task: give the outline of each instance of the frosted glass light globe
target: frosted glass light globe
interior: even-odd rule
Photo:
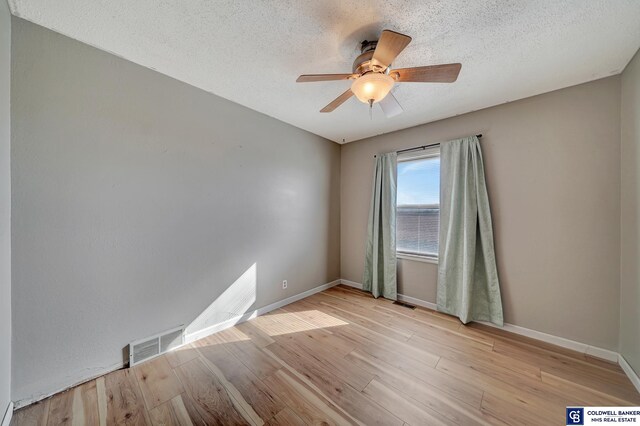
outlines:
[[[358,78],[352,83],[351,90],[360,101],[367,104],[371,100],[376,103],[383,99],[389,92],[393,86],[395,82],[393,78],[386,74],[370,72]]]

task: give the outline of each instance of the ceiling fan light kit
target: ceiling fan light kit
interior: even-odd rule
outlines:
[[[392,77],[386,74],[370,72],[354,80],[351,86],[351,90],[356,97],[362,102],[372,104],[381,101],[390,91],[394,85],[395,81]]]
[[[378,41],[364,41],[361,45],[361,53],[354,62],[352,74],[327,74],[301,75],[296,82],[307,82],[330,81],[353,79],[351,88],[339,96],[321,110],[322,113],[331,112],[354,95],[362,102],[372,107],[374,103],[379,103],[383,111],[388,118],[401,113],[403,109],[390,91],[396,82],[427,82],[450,83],[456,81],[462,65],[458,63],[390,70],[391,63],[404,49],[411,42],[411,37],[389,30],[384,30]]]

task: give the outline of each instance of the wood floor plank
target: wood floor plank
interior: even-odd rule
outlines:
[[[251,322],[263,332],[271,337],[282,335],[307,331],[312,329],[316,329],[316,327],[294,315],[285,311],[275,311],[256,318]],[[327,329],[317,329],[321,332],[329,334],[332,332]]]
[[[98,426],[100,423],[99,419],[98,404],[97,385],[95,379],[74,388],[73,402],[72,405],[72,425],[77,426],[81,426],[85,425],[90,426]]]
[[[255,412],[258,417],[253,419],[259,422],[268,420],[285,408],[281,400],[254,374],[241,362],[227,351],[225,347],[217,345],[211,346],[206,345],[197,347],[204,358],[211,363],[214,368],[214,372],[230,391],[237,391],[243,400],[250,406],[251,410]],[[247,407],[245,410],[250,411]]]
[[[186,391],[182,399],[189,415],[194,424],[213,425],[246,425],[253,423],[246,419],[247,414],[239,412],[238,408],[219,379],[210,371],[200,359],[196,358],[179,366],[175,370]]]
[[[96,384],[95,380],[75,387],[64,392],[54,395],[50,401],[47,425],[66,425],[81,426],[85,425],[94,426],[99,426],[98,418]]]
[[[342,413],[333,402],[311,388],[301,380],[293,375],[285,369],[281,369],[265,379],[265,383],[308,425],[348,425],[357,424],[351,419]]]
[[[278,343],[293,351],[301,353],[308,358],[329,371],[357,390],[361,392],[374,377],[374,375],[354,365],[338,354],[332,353],[330,349],[326,349],[313,338],[313,333],[301,333],[294,335],[282,336],[278,338]]]
[[[419,381],[413,376],[397,369],[387,364],[368,357],[364,354],[354,351],[352,360],[356,363],[366,363],[376,374],[376,380],[397,394],[404,397],[422,410],[426,410],[430,413],[437,413],[439,421],[456,424],[481,424],[485,425],[501,423],[495,419],[486,415],[480,410],[483,391],[470,384],[446,377],[441,377],[439,382],[435,380]],[[407,419],[403,418],[406,422],[413,423]]]
[[[398,334],[394,330],[387,327],[357,316],[353,317],[347,312],[341,310],[337,310],[330,306],[324,303],[320,303],[315,306],[348,323],[349,327],[337,327],[333,329],[333,334],[337,334],[349,341],[355,339],[362,342],[362,339],[369,342],[396,348],[420,357],[429,357],[428,353],[424,351],[417,351],[411,346],[406,344],[407,339],[406,334]],[[434,359],[437,361],[437,355]]]
[[[402,358],[407,357],[434,368],[441,356],[430,352],[430,348],[419,348],[411,343],[403,342],[392,339],[386,336],[359,326],[354,327],[344,328],[335,331],[335,334],[345,339],[357,343],[357,347],[371,352],[390,353],[395,355],[400,354]]]
[[[321,333],[329,335],[332,333],[331,329],[328,327],[317,327],[313,322],[309,322],[304,318],[283,308],[279,308],[272,311],[271,313],[274,320],[281,323],[284,326],[288,326],[293,325],[302,332],[305,332],[315,330]]]
[[[488,335],[468,326],[465,324],[460,324],[456,331],[459,334],[471,338],[476,339],[480,341],[490,342],[492,346],[496,339],[494,336]]]
[[[51,399],[47,425],[55,426],[56,425],[71,425],[73,414],[72,410],[73,402],[73,389],[68,390],[54,395]]]
[[[269,345],[275,341],[268,335],[257,328],[250,322],[246,322],[237,325],[236,328],[242,332],[249,337],[254,344],[259,348],[265,347]]]
[[[448,345],[443,345],[441,340],[426,339],[415,334],[407,343],[420,349],[427,350],[440,357],[444,357],[462,363],[470,363],[489,368],[495,368],[499,370],[509,370],[515,374],[528,376],[536,379],[540,379],[541,371],[539,367],[525,362],[490,351],[474,348],[465,348],[463,349]]]
[[[175,368],[180,365],[196,358],[200,355],[198,353],[191,344],[189,344],[175,349],[165,354],[164,356],[167,360],[172,368]]]
[[[343,356],[355,349],[355,344],[344,339],[335,333],[329,334],[319,332],[316,330],[311,330],[307,332],[284,335],[279,337],[291,339],[295,340],[298,339],[312,345],[316,348],[322,348],[324,353],[331,354],[331,356]]]
[[[427,349],[440,356],[457,362],[461,364],[472,365],[481,371],[488,370],[495,372],[500,372],[506,375],[511,374],[518,377],[522,376],[526,376],[536,380],[540,380],[541,371],[539,367],[490,351],[489,352],[475,348],[460,348],[455,345],[446,345],[440,344],[441,340],[428,339],[415,335],[407,342],[414,345],[419,348]]]
[[[543,383],[551,385],[554,389],[571,396],[577,401],[569,405],[600,406],[622,406],[633,405],[635,402],[622,399],[589,387],[578,384],[574,381],[565,379],[543,371],[542,378]]]
[[[189,426],[193,424],[182,399],[182,395],[177,395],[169,401],[159,405],[149,411],[149,415],[152,423],[155,426],[165,426],[180,425]]]
[[[107,398],[105,380],[104,376],[96,379],[97,407],[98,405],[98,420],[100,426],[106,426],[107,422]]]
[[[133,373],[130,369],[124,369],[110,373],[105,376],[105,388],[107,399],[107,424],[122,425],[147,425],[151,424],[145,406],[143,398],[136,379]]]
[[[47,426],[51,398],[47,398],[47,399],[40,401],[14,411],[11,422],[11,426]]]
[[[574,357],[575,359],[584,360],[584,353],[567,348],[562,347],[546,342],[542,341],[523,335],[514,333],[492,325],[481,323],[471,322],[465,325],[466,327],[493,337],[495,339],[526,344],[539,349],[549,349],[556,353]]]
[[[407,315],[416,319],[417,320],[425,320],[429,324],[436,325],[444,328],[457,329],[462,322],[456,317],[438,312],[434,310],[419,306],[416,306],[415,309],[408,309],[402,306],[395,304],[391,301],[376,299],[381,302],[376,307],[376,309],[382,309],[391,310],[399,314]]]
[[[395,390],[374,379],[368,385],[363,392],[374,401],[408,424],[417,425],[440,425],[455,424],[446,419],[438,413],[414,403],[412,399],[400,394]]]
[[[377,305],[381,302],[377,299],[376,299],[369,293],[353,289],[353,291],[349,290],[337,286],[328,289],[322,292],[322,294],[331,296],[339,298],[350,303],[358,305],[365,308],[370,308]]]
[[[435,315],[432,311],[428,311],[419,308],[413,309],[408,309],[399,305],[382,303],[372,307],[377,312],[382,312],[391,313],[408,318],[421,325],[437,327],[442,329],[457,330],[462,323],[456,318],[444,318],[439,315]]]
[[[415,319],[401,314],[401,311],[393,311],[386,309],[381,309],[383,305],[372,299],[366,304],[367,308],[353,308],[353,302],[344,296],[337,295],[331,288],[319,296],[329,296],[335,298],[332,302],[342,309],[347,309],[359,315],[366,316],[372,316],[367,311],[373,309],[375,312],[375,317],[377,322],[388,327],[414,332],[430,332],[440,334],[446,337],[450,335],[462,338],[464,342],[470,340],[481,345],[491,347],[493,344],[493,339],[481,333],[463,333],[459,331],[459,323],[444,321],[447,326],[441,326],[435,322],[432,316],[428,322]],[[414,311],[406,308],[400,308],[412,312]],[[362,301],[359,305],[365,304]],[[326,303],[331,303],[326,299]]]
[[[252,341],[247,342],[238,342],[224,346],[225,348],[237,358],[254,374],[260,379],[268,376],[272,374],[280,368],[280,365],[271,358],[262,352],[259,347],[255,345]]]
[[[477,371],[472,366],[464,365],[442,358],[436,368],[459,379],[475,383],[486,392],[490,392],[494,395],[517,406],[521,409],[554,415],[561,409],[572,403],[571,396],[560,400],[553,388],[544,384],[540,381],[529,380],[525,378],[513,381],[500,376],[496,376]]]
[[[628,379],[622,370],[617,371],[613,371],[609,368],[605,368],[598,364],[589,361],[583,354],[562,348],[562,351],[553,351],[544,346],[536,346],[516,340],[510,341],[504,338],[497,338],[494,347],[494,352],[503,353],[515,359],[522,359],[527,362],[538,364],[541,368],[554,369],[561,369],[573,372],[578,372],[613,383],[623,385],[629,384]]]
[[[168,401],[184,392],[184,388],[171,367],[166,356],[161,356],[154,359],[136,366],[132,368],[136,377],[146,405],[148,411],[155,407]]]
[[[445,374],[438,370],[432,369],[432,373],[418,375],[411,372],[406,372],[380,359],[360,351],[356,350],[346,357],[354,364],[373,373],[376,377],[395,388],[414,396],[419,400],[427,399],[433,393],[441,393],[468,405],[479,409],[483,392],[481,388]]]
[[[374,330],[382,334],[389,335],[401,340],[405,341],[413,335],[413,331],[403,328],[402,325],[391,323],[388,318],[380,317],[374,317],[370,314],[370,310],[366,310],[349,303],[333,297],[319,293],[310,297],[309,300],[317,300],[322,305],[330,307],[336,312],[350,322],[355,322]]]
[[[439,340],[460,342],[472,347],[489,350],[493,347],[494,339],[484,334],[472,329],[460,328],[461,324],[456,324],[448,321],[444,321],[445,326],[435,323],[433,319],[425,320],[408,317],[396,311],[390,311],[382,307],[377,306],[373,308],[376,312],[376,314],[386,318],[386,324],[404,328],[424,337]]]
[[[522,407],[496,397],[487,391],[483,396],[482,407],[482,411],[489,415],[501,420],[508,425],[538,425],[545,426],[555,424],[562,424],[563,419],[556,416],[552,416],[547,414],[543,414],[527,409],[523,409]]]
[[[593,365],[581,360],[561,354],[551,353],[547,350],[524,347],[517,343],[510,343],[502,341],[496,341],[494,351],[512,358],[539,365],[542,370],[568,380],[572,380],[579,384],[640,405],[640,396],[628,379],[624,376]]]
[[[458,331],[445,330],[433,327],[423,327],[418,329],[417,329],[412,337],[420,338],[429,341],[441,342],[442,345],[461,351],[476,351],[480,350],[482,351],[491,352],[493,348],[493,342],[481,342],[457,332]]]
[[[542,357],[547,360],[569,360],[587,368],[591,367],[595,367],[599,370],[607,370],[617,373],[617,377],[625,377],[624,372],[618,364],[591,356],[584,353],[561,347],[525,336],[506,331],[489,325],[477,323],[468,323],[466,327],[487,335],[502,343],[511,344],[529,351]]]
[[[378,321],[379,317],[372,316],[370,313],[371,309],[364,307],[353,301],[348,301],[338,297],[336,297],[325,292],[317,293],[303,300],[306,303],[311,303],[317,305],[323,313],[327,311],[325,307],[329,307],[340,312],[343,314],[349,315],[348,322],[358,322],[361,320],[370,320],[372,325],[373,324],[383,325]],[[398,329],[393,331],[397,334],[403,335],[406,338],[412,334],[410,331]],[[384,326],[388,329],[393,327]]]
[[[371,293],[342,284],[337,285],[328,290],[341,291],[339,292],[345,293],[351,297],[359,297],[367,299],[376,300]]]
[[[331,330],[332,334],[317,334],[319,339],[323,340],[323,345],[332,348],[330,349],[344,356],[357,347],[351,342],[335,336],[335,330],[349,326],[349,323],[323,312],[317,310],[315,306],[305,303],[304,300],[287,306],[283,309],[296,315],[302,318],[319,329],[327,330]]]
[[[269,346],[269,350],[286,363],[304,375],[337,405],[353,415],[365,425],[401,425],[403,422],[359,392],[325,369],[310,360],[299,353],[291,351],[277,343]]]
[[[297,415],[290,408],[286,407],[275,416],[266,423],[266,425],[271,426],[306,426],[303,420]]]

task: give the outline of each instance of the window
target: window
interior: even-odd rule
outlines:
[[[397,254],[401,254],[426,258],[437,259],[438,254],[440,159],[438,150],[433,150],[428,153],[421,152],[418,158],[414,152],[412,157],[398,158],[397,197],[397,228],[396,232]]]

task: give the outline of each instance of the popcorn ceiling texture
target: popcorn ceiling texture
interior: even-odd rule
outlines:
[[[113,0],[109,1],[68,0],[60,2],[40,0],[8,0],[15,15],[160,72],[306,130],[338,142],[347,142],[436,120],[596,79],[621,72],[640,45],[640,2],[636,0],[540,0],[414,1],[410,0],[248,1]],[[394,65],[404,67],[456,62],[464,64],[456,84],[402,84],[394,92],[406,112],[388,120],[377,107],[371,121],[366,106],[353,98],[331,114],[319,114],[319,110],[348,87],[349,81],[295,84],[298,74],[349,72],[361,40],[375,38],[385,27],[413,36],[413,41]]]

